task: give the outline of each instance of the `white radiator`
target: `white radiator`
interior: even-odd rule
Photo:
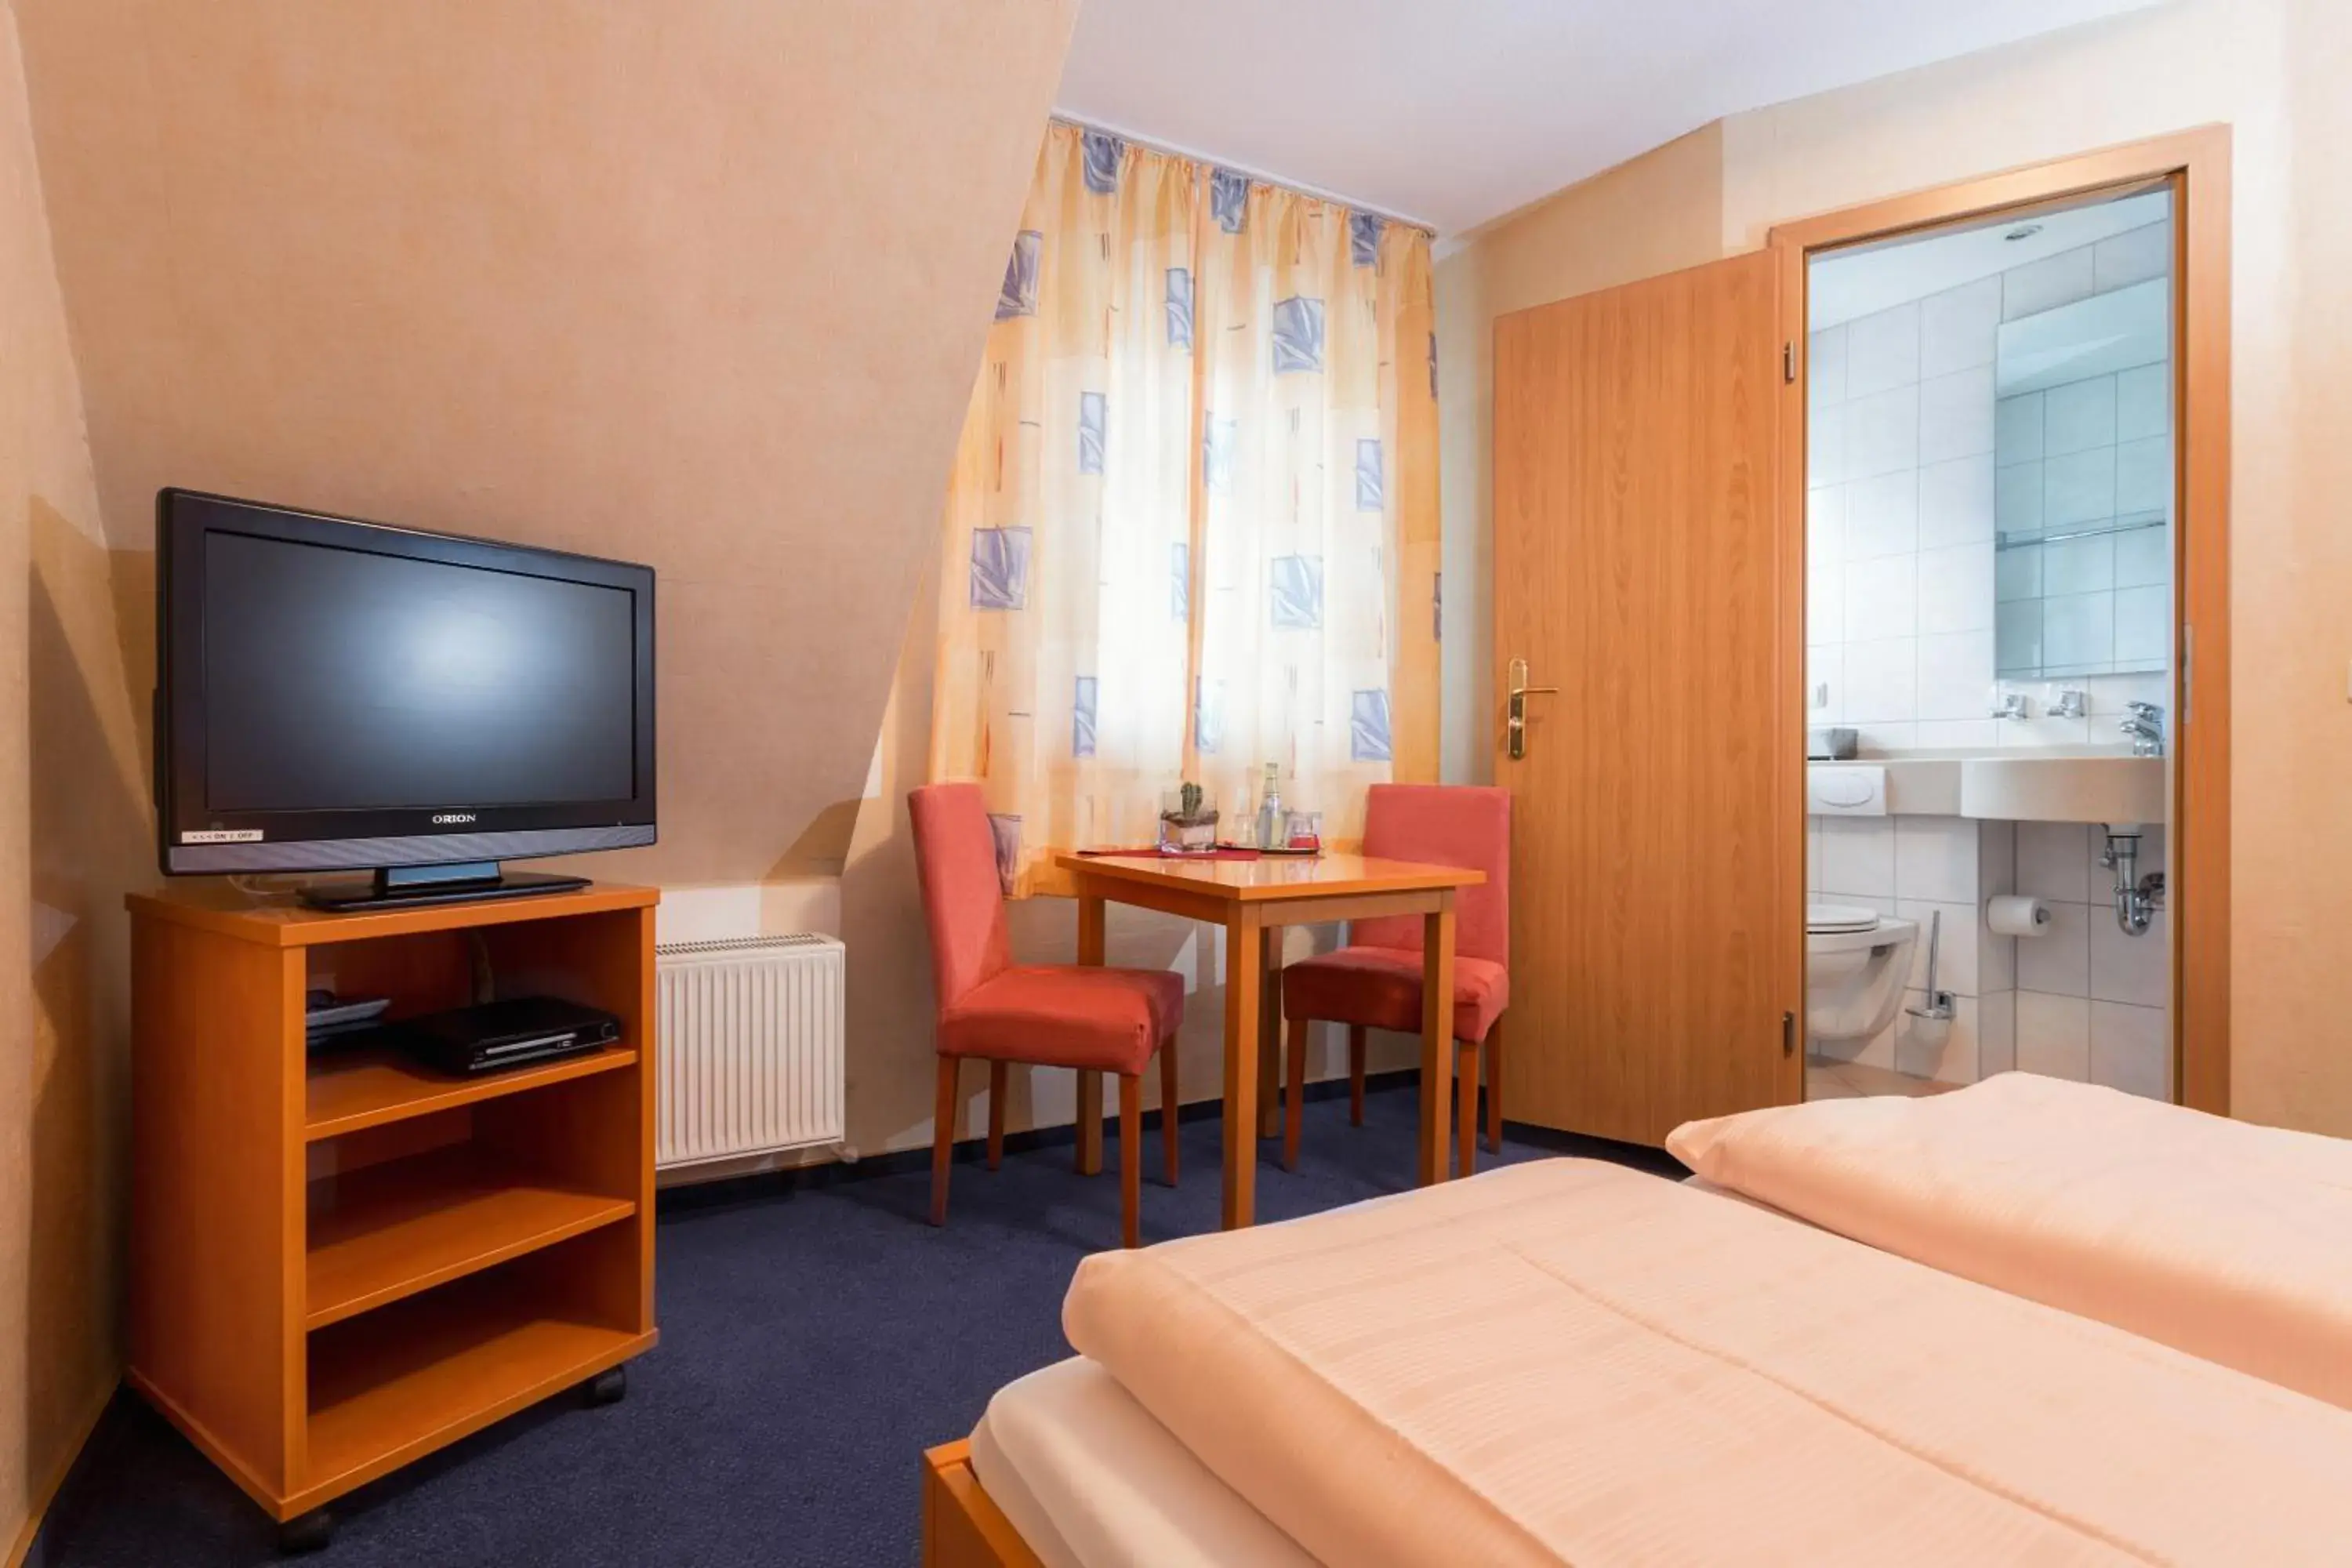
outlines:
[[[657,945],[656,952],[660,1093],[656,1164],[680,1166],[840,1142],[845,1134],[845,951],[841,942],[821,935],[795,934]]]

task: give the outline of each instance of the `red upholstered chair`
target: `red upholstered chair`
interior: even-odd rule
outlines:
[[[1501,1015],[1508,1003],[1509,794],[1492,787],[1384,784],[1369,790],[1363,850],[1366,857],[1471,868],[1486,872],[1485,883],[1462,889],[1456,900],[1454,1031],[1459,1051],[1459,1168],[1465,1175],[1473,1170],[1479,1057],[1484,1054],[1488,1149],[1501,1146]],[[1362,1124],[1367,1027],[1418,1034],[1423,1026],[1423,920],[1407,915],[1355,921],[1348,947],[1287,966],[1282,975],[1283,1009],[1288,1024],[1283,1163],[1294,1169],[1300,1135],[1307,1026],[1315,1019],[1349,1025],[1352,1123]]]
[[[908,796],[922,897],[932,949],[938,1010],[936,1046],[939,1055],[930,1221],[944,1225],[961,1060],[974,1057],[990,1061],[988,1167],[999,1167],[1003,1142],[1006,1067],[1011,1062],[1076,1068],[1082,1076],[1081,1108],[1099,1104],[1099,1094],[1084,1092],[1088,1076],[1108,1072],[1118,1075],[1123,1244],[1138,1246],[1141,1127],[1140,1074],[1156,1049],[1160,1053],[1165,1174],[1171,1187],[1178,1177],[1178,1090],[1175,1039],[1182,1016],[1182,977],[1171,972],[1070,965],[1013,965],[993,836],[978,784],[954,782],[917,788]],[[1082,1129],[1079,1168],[1085,1172],[1088,1140]]]

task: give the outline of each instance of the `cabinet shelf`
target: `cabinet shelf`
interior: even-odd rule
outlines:
[[[555,1291],[489,1273],[470,1278],[310,1336],[309,1369],[309,1485],[288,1503],[297,1510],[368,1480],[579,1382],[650,1346],[655,1334],[569,1317]]]
[[[462,1145],[382,1163],[310,1183],[306,1326],[315,1330],[633,1215],[636,1204],[560,1181],[474,1146]]]
[[[311,1065],[307,1082],[306,1139],[313,1142],[613,1070],[635,1067],[638,1052],[625,1045],[616,1045],[538,1065],[467,1078],[443,1073],[392,1049],[367,1049],[327,1058]]]
[[[163,895],[131,895],[133,1123],[126,1379],[273,1518],[284,1522],[644,1351],[654,1342],[654,890],[607,887],[529,899],[345,915],[320,914],[281,897],[176,887]],[[320,987],[385,999],[392,1017],[417,1016],[466,1004],[485,971],[502,994],[554,996],[613,1015],[623,1044],[476,1077],[444,1073],[391,1048],[305,1051],[306,994]]]

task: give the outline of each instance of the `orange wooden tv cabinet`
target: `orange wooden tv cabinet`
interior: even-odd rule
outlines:
[[[131,1383],[278,1521],[289,1550],[323,1544],[332,1531],[330,1500],[548,1395],[583,1384],[598,1404],[621,1396],[621,1363],[654,1345],[654,890],[604,886],[530,899],[333,915],[214,888],[132,896],[133,1163],[128,1375]],[[500,996],[556,995],[605,1009],[622,1019],[622,1040],[594,1052],[472,1077],[445,1075],[390,1051],[305,1051],[305,989],[325,985],[345,997],[389,996],[393,1019],[469,1005],[487,974]]]

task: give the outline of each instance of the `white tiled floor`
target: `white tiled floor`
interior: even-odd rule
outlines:
[[[1806,1097],[1809,1100],[1889,1095],[1917,1097],[1943,1092],[1958,1086],[1860,1062],[1841,1062],[1813,1057],[1808,1060],[1806,1073]]]

